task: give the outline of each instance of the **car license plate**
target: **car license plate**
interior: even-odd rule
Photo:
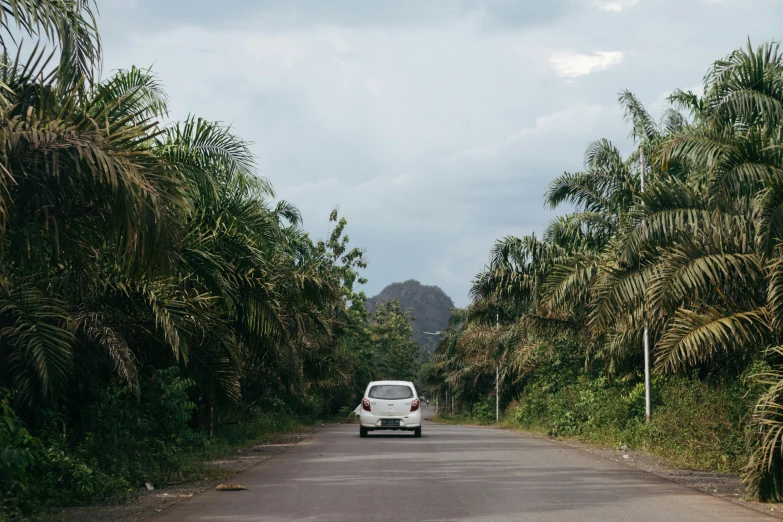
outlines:
[[[381,425],[384,426],[399,426],[400,424],[400,420],[398,419],[382,419],[381,421]]]

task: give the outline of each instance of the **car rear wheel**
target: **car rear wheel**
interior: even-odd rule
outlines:
[[[368,429],[364,427],[360,426],[360,437],[363,438],[367,437],[368,435]]]
[[[420,438],[422,434],[422,430],[421,427],[417,427],[419,428],[415,428],[414,433],[414,437],[416,438]]]

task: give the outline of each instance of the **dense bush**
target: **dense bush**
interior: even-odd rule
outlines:
[[[610,381],[604,377],[583,375],[574,382],[553,390],[547,384],[535,382],[528,385],[515,403],[509,408],[506,419],[511,424],[535,431],[543,431],[551,436],[570,437],[619,447],[624,444],[634,448],[643,449],[670,460],[673,464],[689,468],[738,472],[747,462],[749,454],[745,441],[752,406],[758,395],[749,394],[747,387],[737,380],[702,380],[682,377],[656,378],[653,382],[653,414],[651,423],[645,424],[644,389],[643,383],[630,384]]]
[[[19,499],[29,491],[31,472],[36,463],[41,451],[40,440],[30,435],[9,404],[7,390],[0,390],[0,520],[3,514],[16,513],[20,508]]]
[[[0,488],[3,495],[3,509],[7,514],[30,513],[50,506],[74,504],[121,496],[139,486],[146,480],[163,480],[178,468],[182,452],[203,445],[204,436],[191,430],[188,425],[195,406],[188,398],[188,388],[194,383],[180,377],[178,367],[155,371],[149,380],[144,381],[138,397],[123,386],[102,391],[84,413],[84,422],[89,428],[75,444],[63,432],[57,433],[55,426],[41,427],[41,438],[32,436],[15,414],[6,395],[0,404],[2,419],[0,427]]]
[[[31,435],[9,404],[7,391],[0,392],[0,519],[37,511],[48,506],[64,503],[78,503],[115,494],[122,489],[125,483],[122,479],[115,479],[96,469],[78,456],[68,454],[56,440],[46,444],[40,439]]]
[[[42,428],[42,438],[31,435],[9,404],[7,391],[0,400],[0,519],[38,512],[50,507],[88,503],[100,500],[120,500],[139,491],[145,480],[158,486],[171,482],[211,477],[216,472],[207,461],[233,452],[236,447],[264,439],[268,436],[289,431],[314,418],[313,403],[306,400],[300,416],[281,400],[270,398],[262,409],[259,405],[233,408],[217,419],[214,437],[209,437],[199,430],[190,428],[196,406],[188,397],[194,382],[181,377],[178,367],[154,371],[151,377],[143,382],[138,396],[124,387],[114,387],[100,392],[85,413],[84,424],[88,428],[77,441],[71,441],[61,432],[57,433],[54,427]]]
[[[188,425],[196,405],[189,400],[188,389],[194,385],[190,380],[181,378],[177,366],[155,371],[150,378],[142,382],[140,393],[138,397],[125,387],[113,387],[99,393],[97,400],[87,408],[83,422],[87,429],[81,442],[76,445],[75,452],[87,461],[95,463],[100,469],[126,483],[128,487],[141,486],[147,480],[161,481],[167,479],[166,474],[176,470],[181,454],[185,450],[203,445],[205,436],[190,429]]]

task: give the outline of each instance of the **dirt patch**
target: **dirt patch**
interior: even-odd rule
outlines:
[[[321,424],[307,427],[293,433],[271,439],[264,443],[241,449],[233,456],[208,463],[219,469],[224,478],[205,481],[183,483],[149,491],[140,489],[139,496],[125,503],[117,504],[94,505],[64,508],[44,519],[49,521],[78,522],[128,522],[142,520],[175,504],[216,486],[219,482],[224,481],[234,475],[270,458],[307,439],[328,425]]]

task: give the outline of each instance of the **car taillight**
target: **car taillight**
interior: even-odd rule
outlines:
[[[413,401],[411,403],[411,412],[418,410],[420,403],[419,399],[413,399]]]
[[[362,402],[362,406],[364,410],[369,411],[367,412],[371,411],[371,407],[370,402],[367,398],[363,398]]]

